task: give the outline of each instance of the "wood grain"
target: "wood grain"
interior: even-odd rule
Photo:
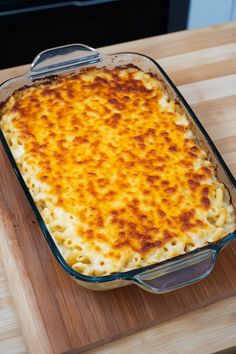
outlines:
[[[1,221],[0,228],[1,243],[0,252],[0,257],[4,265],[5,269],[7,269],[8,284],[12,294],[21,325],[21,328],[26,342],[30,348],[37,347],[37,351],[39,354],[48,353],[52,353],[52,349],[48,339],[45,326],[44,326],[37,302],[37,297],[32,286],[31,280],[24,260],[27,254],[23,255],[19,243],[19,239],[17,231],[18,225],[17,216],[13,215],[11,211],[7,210],[3,201],[1,199],[0,204],[0,217]],[[1,173],[1,182],[5,182]],[[19,207],[21,206],[18,199]],[[24,223],[24,219],[20,222]],[[34,263],[31,258],[32,265]],[[38,326],[34,326],[36,322]],[[21,231],[24,235],[24,230]],[[41,338],[44,338],[43,342]]]
[[[208,279],[189,287],[161,296],[153,295],[133,286],[104,293],[95,293],[82,288],[69,279],[53,258],[28,205],[5,156],[1,150],[0,167],[0,208],[1,230],[0,256],[4,265],[9,285],[19,317],[23,334],[29,353],[35,353],[35,343],[37,343],[37,353],[81,352],[96,344],[100,344],[154,325],[139,337],[133,335],[125,340],[126,346],[120,346],[120,352],[131,352],[132,340],[142,348],[142,342],[147,353],[149,342],[152,349],[160,342],[154,339],[157,329],[156,325],[172,319],[171,323],[178,323],[173,319],[180,315],[236,294],[236,247],[235,243],[223,251],[213,272]],[[158,58],[173,80],[190,103],[219,149],[232,171],[236,174],[236,122],[235,118],[236,104],[236,76],[236,52],[235,48],[236,24],[228,24],[195,31],[177,33],[123,44],[103,49],[103,52],[136,51]],[[3,70],[0,74],[2,81],[12,76],[21,74],[27,68],[25,67]],[[169,327],[164,327],[163,333],[158,333],[161,341],[160,352],[164,353],[166,341],[165,332]],[[180,328],[172,327],[177,339],[181,332]],[[194,332],[185,320],[189,335]],[[166,322],[160,326],[168,326]],[[145,342],[146,334],[150,333]]]
[[[232,297],[190,313],[179,317],[173,320],[164,323],[158,326],[154,326],[149,329],[139,332],[121,339],[86,352],[86,354],[115,354],[119,353],[140,354],[164,353],[167,354],[187,354],[191,353],[198,354],[211,354],[229,348],[236,346],[236,300]],[[235,354],[235,351],[230,352]]]
[[[16,315],[16,311],[13,304],[8,285],[5,273],[1,261],[0,264],[0,353],[9,353],[9,346],[11,349],[11,353],[18,354],[26,354],[26,349],[24,341],[17,317]]]

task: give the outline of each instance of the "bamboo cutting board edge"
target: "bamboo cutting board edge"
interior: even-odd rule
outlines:
[[[31,348],[37,347],[38,354],[53,353],[40,312],[38,308],[37,299],[33,288],[30,282],[25,265],[24,258],[17,244],[18,243],[9,245],[10,241],[8,237],[6,238],[2,235],[7,234],[14,233],[14,229],[12,221],[12,215],[9,215],[8,211],[4,210],[3,206],[0,203],[0,218],[5,221],[0,224],[1,245],[0,250],[0,257],[4,267],[8,282],[9,289],[15,305],[21,326],[22,332],[29,349]],[[17,264],[15,261],[15,257],[17,257]],[[41,338],[45,338],[42,342]],[[35,315],[32,317],[32,312]],[[13,277],[14,281],[11,281]]]
[[[140,354],[146,353],[147,354],[159,353],[174,354],[189,354],[194,352],[194,354],[211,354],[215,353],[219,354],[223,350],[224,354],[235,353],[236,345],[236,296],[234,296],[204,307],[158,325],[107,344],[97,347],[86,352],[86,354],[115,354],[119,353]],[[67,354],[77,354],[75,350]]]

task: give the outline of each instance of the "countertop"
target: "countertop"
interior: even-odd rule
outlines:
[[[149,38],[102,48],[102,52],[109,53],[127,51],[139,52],[150,56],[157,60],[163,67],[191,105],[212,138],[234,175],[236,174],[236,24],[232,22],[198,30],[186,31]],[[236,351],[236,297],[231,297],[224,300],[164,323],[139,332],[89,351],[87,354],[138,353],[151,353],[158,352],[163,354],[168,353],[212,353],[224,350],[228,353]],[[26,353],[27,349],[14,306],[4,270],[0,262],[0,354]],[[25,72],[28,66],[24,66],[0,71],[0,82]]]

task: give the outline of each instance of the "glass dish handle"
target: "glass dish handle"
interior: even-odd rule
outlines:
[[[31,65],[29,73],[29,77],[33,79],[37,78],[41,78],[47,75],[52,75],[62,71],[70,70],[84,65],[93,64],[103,60],[102,59],[101,55],[94,49],[90,47],[83,44],[70,44],[72,45],[67,45],[53,48],[43,51],[37,55]]]
[[[193,283],[202,279],[206,277],[211,271],[215,263],[217,254],[218,252],[214,249],[207,249],[207,250],[196,253],[188,256],[183,259],[176,259],[175,261],[161,265],[153,269],[137,274],[132,280],[138,285],[146,290],[150,291],[154,293],[163,293],[171,291]]]

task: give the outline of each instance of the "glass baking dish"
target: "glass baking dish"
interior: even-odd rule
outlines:
[[[236,181],[203,127],[183,97],[157,62],[147,56],[136,53],[120,53],[108,55],[101,54],[92,48],[82,44],[72,44],[43,51],[36,57],[26,75],[8,80],[0,86],[0,103],[5,101],[14,91],[26,85],[32,85],[38,79],[46,79],[52,75],[58,75],[70,72],[77,72],[83,68],[91,66],[112,68],[116,66],[131,64],[135,65],[146,72],[153,73],[163,84],[171,99],[177,101],[190,121],[191,128],[196,138],[198,145],[206,151],[216,170],[218,179],[226,186],[230,194],[232,203],[236,208]],[[126,285],[135,284],[150,292],[157,293],[165,293],[193,283],[206,277],[213,268],[220,250],[236,237],[236,231],[226,235],[223,239],[179,256],[148,266],[124,272],[115,273],[108,276],[97,277],[84,275],[72,269],[65,261],[48,230],[19,170],[2,131],[0,131],[0,139],[16,175],[32,208],[41,229],[54,255],[66,272],[81,285],[93,290],[105,290]]]

